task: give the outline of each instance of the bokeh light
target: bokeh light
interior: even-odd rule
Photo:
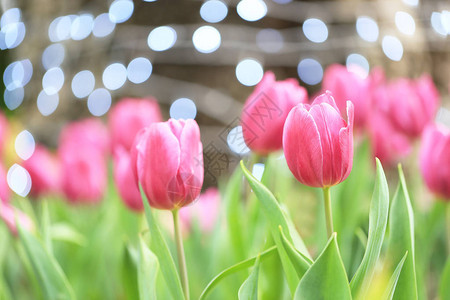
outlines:
[[[397,11],[395,15],[395,23],[398,30],[404,34],[409,35],[413,35],[415,31],[415,23],[414,19],[409,13],[401,11]]]
[[[129,81],[133,83],[138,84],[145,82],[150,76],[152,72],[152,65],[150,61],[146,58],[142,57],[139,57],[134,59],[128,64],[127,71],[127,77]]]
[[[65,55],[65,48],[62,44],[58,43],[56,43],[47,47],[44,51],[42,55],[42,64],[45,70],[47,70],[55,67],[59,67],[62,63],[64,59]]]
[[[239,155],[243,155],[247,154],[251,151],[250,150],[246,144],[243,135],[243,131],[242,126],[237,126],[230,130],[230,131],[227,136],[227,142],[228,146],[231,150],[233,152]]]
[[[210,0],[205,2],[204,2],[200,9],[200,14],[203,20],[210,23],[216,23],[222,21],[227,16],[228,10],[227,6],[224,2],[217,0]]]
[[[5,89],[4,96],[4,100],[5,104],[9,110],[14,110],[20,106],[22,104],[24,96],[24,91],[23,87],[19,87],[12,90]]]
[[[348,56],[346,60],[346,64],[347,70],[356,74],[363,78],[365,78],[368,76],[370,69],[369,63],[367,59],[362,55],[361,54],[353,53]]]
[[[111,95],[108,90],[107,90],[103,88],[101,88],[94,90],[89,96],[87,101],[87,105],[90,113],[95,116],[101,116],[108,112],[109,108],[110,110],[112,100]]]
[[[405,3],[406,5],[413,6],[417,6],[419,4],[419,0],[402,0],[404,4]]]
[[[10,8],[3,13],[0,20],[0,25],[2,28],[10,24],[12,24],[20,22],[21,18],[21,10],[18,8]]]
[[[185,98],[182,98],[175,100],[172,104],[170,108],[170,117],[174,119],[195,119],[197,113],[197,109],[195,103],[191,99]]]
[[[72,17],[76,18],[75,17],[75,16],[64,16],[60,18],[59,19],[56,26],[56,41],[60,41],[65,40],[70,38],[71,29],[72,23]]]
[[[312,18],[304,21],[302,28],[303,32],[307,38],[309,40],[316,43],[321,43],[325,41],[328,37],[328,30],[326,25],[322,20],[314,18]]]
[[[259,20],[263,18],[267,13],[267,6],[263,0],[241,0],[237,5],[236,9],[239,16],[243,19],[251,22]]]
[[[263,77],[264,71],[262,66],[257,60],[253,59],[245,59],[238,63],[235,72],[237,78],[240,83],[246,86],[253,86],[259,83]]]
[[[442,21],[442,13],[438,12],[433,12],[431,15],[431,25],[434,30],[434,31],[443,36],[445,36],[450,33],[444,26],[444,24]]]
[[[265,52],[270,53],[274,53],[278,52],[283,48],[284,44],[284,39],[282,34],[277,30],[269,28],[265,29],[263,29],[258,32],[256,36],[256,42],[259,48]]]
[[[15,149],[16,153],[21,159],[26,160],[30,158],[34,152],[35,148],[35,141],[33,136],[29,131],[25,130],[24,130],[18,134],[15,140]]]
[[[94,24],[94,19],[92,15],[90,14],[83,14],[81,15],[76,17],[73,21],[71,25],[71,30],[70,34],[72,39],[75,40],[80,40],[84,39],[88,37],[92,31]]]
[[[20,196],[25,197],[27,196],[31,189],[32,184],[31,177],[27,170],[18,164],[15,164],[9,168],[7,175],[7,182],[10,189]]]
[[[215,51],[220,47],[221,41],[221,36],[218,30],[211,26],[202,26],[195,31],[192,38],[193,43],[196,50],[202,53],[211,53]]]
[[[356,25],[356,29],[359,36],[364,40],[369,42],[373,42],[377,41],[379,34],[379,29],[376,21],[373,19],[369,17],[365,16],[362,16],[357,18]]]
[[[148,37],[147,43],[150,48],[155,51],[164,51],[170,49],[175,43],[177,39],[177,34],[175,30],[171,27],[167,26],[162,26],[153,29],[150,33]]]
[[[109,19],[114,23],[122,23],[128,20],[132,15],[134,10],[134,6],[133,1],[129,0],[115,0],[115,1],[111,3],[109,10]]]
[[[317,84],[321,82],[323,77],[323,69],[321,64],[316,60],[311,58],[307,58],[300,61],[297,68],[298,74],[300,79],[304,82],[309,85],[313,85]]]
[[[32,76],[33,72],[33,67],[29,58],[24,60],[14,62],[7,66],[3,74],[3,79],[6,89],[11,90],[21,87],[24,87],[30,80]]]
[[[58,93],[52,94],[54,95],[48,95],[43,89],[39,94],[37,98],[37,106],[40,113],[44,116],[48,116],[52,114],[57,108],[59,104],[59,97]]]
[[[256,163],[255,165],[254,163],[252,170],[252,174],[257,180],[261,181],[262,178],[264,173],[265,167],[266,166],[262,163]]]
[[[94,36],[100,38],[105,37],[112,33],[114,31],[115,27],[115,23],[114,23],[110,20],[109,15],[108,13],[104,13],[97,16],[94,21],[92,32]]]
[[[42,81],[43,90],[49,95],[51,95],[57,93],[62,87],[64,83],[64,73],[61,68],[55,67],[57,68],[52,68],[47,71],[44,75]]]
[[[26,33],[26,29],[24,23],[20,22],[16,22],[18,23],[12,23],[5,26],[1,28],[1,31],[3,35],[4,41],[4,47],[10,49],[17,48],[15,47],[19,46],[24,39]]]
[[[397,38],[393,36],[388,35],[383,38],[382,43],[382,48],[385,55],[390,59],[394,61],[400,61],[403,55],[403,47],[401,41]]]
[[[93,90],[95,86],[95,77],[93,73],[88,70],[84,70],[79,72],[73,77],[71,85],[72,91],[76,98],[84,98],[88,96]]]
[[[122,87],[126,81],[127,77],[127,70],[125,66],[123,64],[119,63],[114,63],[105,68],[102,78],[105,87],[110,90],[116,90]]]

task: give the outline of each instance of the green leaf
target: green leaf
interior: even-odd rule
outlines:
[[[384,294],[383,299],[389,299],[389,300],[393,299],[393,297],[397,284],[399,277],[405,261],[408,254],[408,252],[407,251],[401,260],[398,264],[392,275],[390,279],[387,287]]]
[[[257,300],[258,298],[258,279],[259,275],[260,259],[260,255],[258,255],[251,273],[241,286],[238,293],[238,299],[241,300]]]
[[[403,173],[400,164],[398,168],[400,178],[398,187],[392,202],[389,220],[389,240],[387,252],[387,257],[393,262],[400,261],[407,250],[408,254],[398,280],[397,287],[394,294],[393,299],[397,299],[413,300],[418,298],[416,273],[415,266],[414,218],[413,212]]]
[[[88,243],[84,235],[75,230],[71,225],[64,223],[55,223],[57,224],[52,224],[50,228],[50,234],[52,239],[54,240],[58,240],[72,243],[80,246],[84,246]]]
[[[145,194],[141,187],[141,194],[145,210],[145,213],[150,233],[150,247],[152,251],[157,257],[160,265],[161,271],[166,283],[168,288],[172,295],[176,299],[185,299],[183,292],[180,279],[173,258],[157,224],[150,207]]]
[[[199,300],[205,299],[208,294],[225,278],[230,275],[235,273],[241,270],[246,269],[254,265],[259,255],[260,262],[276,252],[276,246],[274,246],[261,253],[256,257],[250,258],[234,265],[226,269],[220,273],[212,279],[204,290],[199,298]]]
[[[139,254],[139,250],[137,247],[133,247],[131,244],[127,243],[129,245],[124,245],[122,252],[121,278],[121,283],[123,287],[124,292],[128,299],[139,299],[138,280],[138,276]]]
[[[156,299],[156,282],[157,276],[159,269],[159,265],[158,260],[154,253],[149,249],[141,237],[140,239],[138,271],[139,298],[141,300],[147,300]]]
[[[297,250],[287,238],[284,234],[282,230],[281,225],[280,228],[279,226],[282,244],[294,267],[300,279],[302,278],[302,277],[312,264],[313,262],[307,257]]]
[[[45,248],[42,243],[31,234],[20,226],[19,222],[15,222],[18,224],[20,239],[24,247],[26,254],[30,261],[35,274],[44,292],[47,299],[75,299],[75,296],[71,287],[65,275],[56,260]]]
[[[336,239],[336,233],[333,233],[324,250],[303,277],[297,288],[294,299],[297,300],[313,300],[332,300],[337,299],[341,300],[352,299],[350,288],[347,278],[347,275],[339,251]]]
[[[286,217],[277,201],[271,192],[251,174],[241,160],[241,167],[252,189],[260,202],[265,215],[269,223],[269,226],[279,254],[291,293],[293,295],[299,280],[297,273],[286,252],[283,246],[279,232],[279,226],[282,227],[283,232],[290,232],[290,227]],[[290,242],[294,242],[290,234],[286,237]],[[303,255],[307,256],[309,255],[305,254]]]
[[[363,259],[352,280],[350,286],[354,297],[358,296],[365,299],[365,295],[374,275],[375,267],[379,257],[383,243],[388,219],[389,205],[389,191],[385,175],[381,164],[377,157],[376,161],[377,171],[374,191],[372,197],[369,220],[369,230],[366,250]]]
[[[443,299],[450,299],[450,256],[448,256],[444,269],[442,273],[440,284],[439,294],[442,300]]]

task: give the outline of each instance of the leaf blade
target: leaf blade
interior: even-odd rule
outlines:
[[[258,298],[258,282],[260,263],[260,255],[258,255],[251,273],[241,286],[238,292],[238,299],[241,300],[257,300]]]

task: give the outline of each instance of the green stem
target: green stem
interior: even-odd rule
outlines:
[[[174,225],[175,239],[177,250],[178,261],[181,281],[185,298],[187,300],[189,300],[189,288],[187,272],[186,263],[183,244],[179,223],[179,209],[172,210],[173,218]]]
[[[328,238],[330,238],[333,232],[334,232],[333,228],[332,211],[331,204],[331,200],[330,187],[324,187],[323,189],[324,201],[325,211],[326,225]]]
[[[450,201],[449,203],[445,203],[446,205],[446,226],[447,244],[447,250],[450,255]]]

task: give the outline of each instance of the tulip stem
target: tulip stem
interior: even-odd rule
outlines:
[[[182,237],[179,224],[179,209],[172,210],[174,226],[175,239],[177,250],[178,261],[179,267],[180,277],[184,294],[186,300],[189,300],[189,288],[187,270]]]
[[[445,203],[447,207],[446,208],[446,225],[447,243],[447,250],[450,255],[450,203]]]
[[[330,187],[324,187],[323,189],[324,201],[325,211],[326,225],[328,238],[330,238],[333,232],[334,232],[333,227],[332,211],[331,204],[331,200]]]

